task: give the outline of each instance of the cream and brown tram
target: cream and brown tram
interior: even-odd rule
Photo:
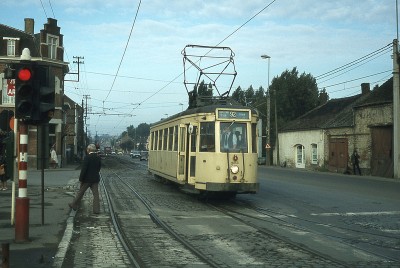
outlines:
[[[162,120],[150,127],[149,157],[148,164],[149,171],[155,175],[178,184],[196,192],[224,192],[233,194],[240,193],[256,193],[260,187],[257,178],[257,127],[258,115],[256,111],[240,105],[211,105],[191,109]]]

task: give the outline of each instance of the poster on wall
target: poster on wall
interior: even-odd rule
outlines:
[[[15,79],[3,79],[2,94],[2,104],[14,104],[15,102]]]

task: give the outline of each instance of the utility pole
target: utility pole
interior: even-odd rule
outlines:
[[[79,82],[80,66],[80,64],[84,64],[84,62],[82,61],[80,61],[80,59],[84,59],[84,57],[78,56],[73,56],[74,59],[77,59],[77,61],[74,61],[72,62],[78,65],[78,69],[77,73],[68,73],[71,74],[76,74],[78,78],[76,79],[78,80],[65,80],[63,81]]]
[[[84,107],[85,114],[84,116],[85,132],[86,136],[84,149],[85,147],[86,149],[87,144],[86,144],[88,132],[87,119],[88,113],[88,109],[87,102],[89,98],[90,100],[90,95],[83,95],[83,96],[85,99],[85,104],[84,104],[82,99],[82,107]]]
[[[267,95],[267,117],[266,136],[266,164],[268,167],[271,163],[270,150],[270,132],[271,128],[270,123],[270,113],[271,109],[270,102],[270,98],[271,98],[269,86],[270,86],[270,59],[271,57],[267,55],[263,54],[265,55],[261,55],[262,60],[263,59],[267,59],[268,61],[268,76]]]
[[[400,129],[399,131],[400,125],[400,86],[399,79],[400,81],[399,72],[399,58],[398,43],[398,39],[394,39],[393,44],[393,136],[394,134],[393,141],[393,155],[394,179],[400,179]]]

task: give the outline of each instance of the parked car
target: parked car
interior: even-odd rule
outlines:
[[[130,153],[130,157],[135,158],[140,158],[141,155],[139,151],[131,151]]]
[[[140,157],[140,161],[148,161],[148,152],[147,151],[143,151],[142,153],[141,151]]]

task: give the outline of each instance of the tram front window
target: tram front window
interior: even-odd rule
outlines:
[[[221,122],[220,125],[220,147],[221,152],[241,152],[248,153],[246,123]]]
[[[200,151],[203,152],[215,152],[215,123],[213,122],[203,122],[205,123],[200,123]]]

